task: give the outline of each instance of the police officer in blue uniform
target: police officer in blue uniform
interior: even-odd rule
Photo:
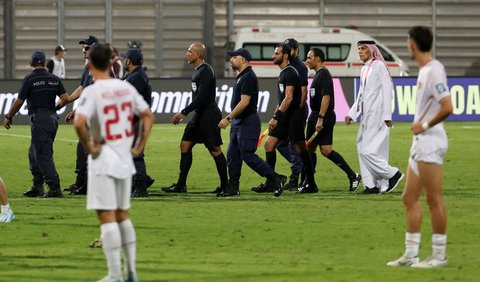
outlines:
[[[253,59],[248,50],[241,48],[234,51],[228,51],[229,56],[232,69],[238,72],[233,88],[231,104],[232,112],[225,118],[221,120],[218,126],[225,129],[231,122],[230,141],[227,154],[227,161],[229,176],[229,185],[227,190],[220,192],[219,196],[227,197],[240,195],[239,186],[239,182],[241,174],[242,162],[243,161],[258,174],[272,182],[275,190],[281,190],[287,178],[278,174],[263,160],[255,153],[257,149],[257,141],[259,137],[261,128],[261,123],[257,111],[258,93],[259,89],[257,77],[249,63]]]
[[[288,138],[294,145],[295,153],[301,158],[304,165],[307,183],[300,192],[305,193],[316,193],[318,190],[314,177],[314,172],[311,160],[305,144],[305,135],[304,131],[305,123],[305,111],[301,104],[302,100],[301,83],[299,75],[295,68],[289,64],[290,54],[290,48],[287,44],[281,43],[276,46],[273,56],[274,63],[279,66],[281,70],[278,82],[278,104],[276,112],[268,124],[270,132],[265,144],[266,158],[267,163],[274,169],[276,161],[275,149],[280,140]],[[282,189],[274,192],[276,196],[282,193]]]
[[[71,185],[66,189],[70,194],[85,195],[87,191],[86,187],[87,181],[87,155],[81,143],[79,141],[77,144],[76,157],[76,166],[75,173],[77,174],[75,183]],[[79,98],[84,88],[93,83],[93,78],[90,73],[87,61],[86,62],[82,72],[81,81],[80,85],[77,88],[68,98],[68,103],[72,102]],[[99,43],[98,39],[92,35],[88,35],[78,42],[82,45],[82,51],[84,59],[87,60],[88,58],[88,50],[95,44]],[[69,122],[73,121],[74,115],[74,111],[73,111],[66,115],[66,121]]]
[[[310,87],[309,99],[311,112],[307,122],[307,136],[312,136],[316,130],[319,134],[314,138],[308,147],[314,168],[317,162],[317,157],[315,151],[318,146],[322,154],[339,167],[346,173],[350,183],[349,190],[352,192],[357,190],[361,179],[360,175],[354,172],[342,156],[332,148],[333,140],[333,132],[336,121],[336,115],[334,109],[334,90],[332,77],[328,69],[324,66],[325,56],[324,52],[320,49],[316,48],[312,48],[307,55],[307,65],[316,72]]]
[[[27,108],[30,119],[31,135],[31,144],[29,150],[29,158],[30,170],[33,176],[33,186],[23,194],[28,197],[64,197],[60,187],[60,180],[55,165],[53,157],[53,145],[58,127],[58,116],[55,110],[56,107],[55,102],[56,96],[60,97],[60,108],[67,103],[68,96],[62,83],[58,77],[49,73],[45,67],[45,53],[37,51],[32,54],[30,64],[33,69],[32,73],[26,76],[23,81],[17,98],[5,118],[3,124],[8,130],[11,126],[13,116],[19,111],[25,100],[27,101]],[[47,193],[44,193],[44,182],[48,185],[49,189]]]
[[[143,55],[139,49],[130,49],[122,56],[125,58],[124,65],[129,74],[123,79],[134,86],[138,92],[151,107],[152,100],[151,96],[152,90],[149,79],[142,66],[143,64]],[[133,159],[135,164],[136,172],[133,178],[133,182],[132,197],[148,197],[147,188],[152,185],[154,180],[147,174],[143,151],[141,154]],[[140,121],[137,116],[134,116],[134,121],[135,137],[132,146],[136,143],[141,127]]]
[[[228,184],[228,179],[226,159],[221,149],[222,140],[218,124],[223,117],[216,102],[216,79],[214,71],[212,67],[204,61],[206,53],[205,46],[200,42],[195,42],[190,45],[186,54],[188,63],[193,65],[195,69],[192,75],[191,86],[192,84],[192,102],[181,111],[173,116],[172,123],[177,125],[186,116],[191,112],[195,113],[185,128],[180,145],[181,154],[180,165],[180,172],[177,183],[169,187],[162,188],[162,190],[168,193],[183,193],[187,191],[186,180],[190,168],[192,163],[192,150],[195,145],[199,143],[203,143],[210,153],[214,160],[220,180],[220,189],[225,191]]]

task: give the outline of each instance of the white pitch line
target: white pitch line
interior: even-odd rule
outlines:
[[[462,126],[462,128],[467,129],[480,129],[480,126]]]

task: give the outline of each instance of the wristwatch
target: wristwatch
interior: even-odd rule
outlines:
[[[232,119],[228,116],[225,118],[228,119],[226,120],[230,122],[231,120]]]

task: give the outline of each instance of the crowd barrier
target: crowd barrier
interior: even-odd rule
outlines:
[[[190,79],[165,78],[151,79],[152,91],[152,111],[155,115],[156,123],[168,123],[174,114],[178,112],[191,102],[191,83]],[[448,120],[457,121],[480,121],[480,78],[474,77],[450,77],[448,82],[452,96],[454,111]],[[394,78],[394,92],[392,96],[393,121],[411,121],[415,112],[416,90],[416,78]],[[338,121],[343,121],[344,117],[353,103],[357,94],[359,83],[359,78],[334,78],[335,102],[335,109]],[[277,78],[259,79],[259,87],[258,112],[263,122],[269,121],[278,103],[277,92]],[[17,96],[22,80],[0,80],[0,113],[2,117],[7,113]],[[230,105],[232,94],[233,79],[217,79],[217,103],[224,116],[231,111]],[[28,112],[25,104],[14,118],[14,124],[28,124]],[[79,86],[79,79],[66,79],[63,84],[69,94]],[[66,114],[76,107],[75,102],[58,111],[62,124]]]

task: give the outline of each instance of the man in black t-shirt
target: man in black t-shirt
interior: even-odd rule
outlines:
[[[194,110],[195,113],[185,129],[180,146],[181,151],[180,170],[178,181],[169,187],[161,188],[166,192],[181,193],[187,191],[186,182],[187,176],[192,163],[192,149],[198,143],[203,143],[214,159],[220,179],[220,190],[224,191],[227,189],[228,181],[226,160],[221,148],[222,141],[218,124],[222,118],[221,112],[216,102],[216,80],[214,71],[212,67],[204,61],[206,51],[204,45],[199,42],[192,43],[187,51],[187,61],[195,67],[191,82],[192,88],[192,102],[180,112],[174,115],[172,119],[173,124],[178,124],[187,115]]]
[[[45,68],[45,53],[37,51],[32,54],[30,64],[33,69],[32,73],[26,76],[22,82],[17,98],[5,118],[3,124],[5,128],[10,129],[13,117],[21,108],[25,100],[27,101],[27,107],[30,118],[31,136],[31,143],[29,151],[29,158],[30,170],[33,176],[33,187],[23,194],[27,197],[64,197],[60,187],[60,180],[55,165],[53,157],[53,145],[58,127],[58,116],[55,110],[56,106],[55,102],[56,96],[60,97],[59,109],[67,103],[68,96],[60,79],[56,76],[48,72]],[[45,194],[43,186],[44,182],[48,185],[49,191]]]
[[[332,149],[333,139],[333,131],[336,121],[336,115],[334,111],[334,90],[332,77],[328,69],[324,66],[325,54],[321,49],[316,48],[312,48],[308,53],[306,62],[308,66],[316,72],[310,88],[309,97],[311,113],[307,122],[307,136],[312,136],[316,130],[318,134],[311,142],[308,147],[313,164],[315,169],[317,160],[316,149],[319,145],[322,154],[342,169],[348,176],[350,184],[349,191],[356,191],[361,181],[361,176],[353,171],[348,164],[340,154]]]
[[[267,163],[274,169],[276,161],[276,156],[275,149],[280,140],[288,138],[293,143],[296,154],[300,156],[304,165],[307,184],[298,192],[305,193],[316,193],[318,190],[314,177],[314,173],[312,163],[308,151],[306,150],[304,129],[305,125],[304,110],[301,106],[301,85],[298,73],[289,63],[290,53],[290,49],[288,45],[282,43],[277,45],[273,54],[274,63],[279,66],[281,70],[278,83],[278,104],[276,112],[268,124],[270,132],[265,144],[266,158]],[[275,195],[278,196],[284,191],[275,189]]]
[[[278,175],[266,162],[256,155],[257,145],[257,141],[259,137],[261,125],[260,119],[257,111],[258,93],[259,89],[257,77],[249,63],[252,57],[248,50],[241,48],[234,51],[228,51],[229,56],[232,69],[238,72],[233,89],[231,104],[232,112],[225,118],[221,120],[218,126],[224,129],[231,123],[230,140],[227,156],[228,169],[229,175],[229,186],[227,191],[222,191],[217,195],[225,197],[240,195],[239,186],[242,164],[243,161],[258,174],[268,179],[274,186],[276,190],[284,190],[279,186],[283,186],[287,176]]]

